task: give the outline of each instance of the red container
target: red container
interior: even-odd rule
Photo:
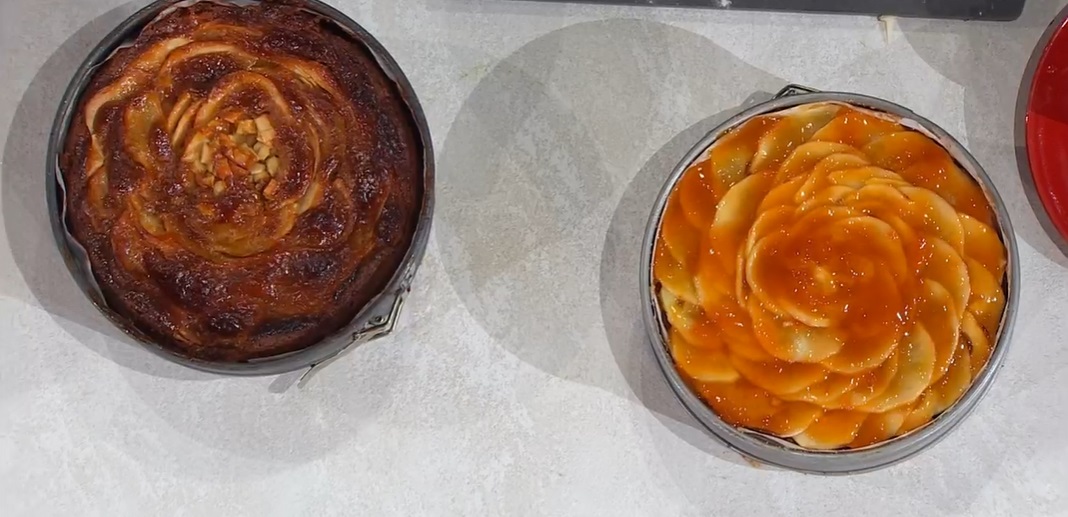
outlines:
[[[1062,237],[1068,240],[1068,20],[1059,17],[1059,25],[1040,57],[1031,86],[1025,121],[1027,153],[1031,171],[1037,192],[1048,215]]]

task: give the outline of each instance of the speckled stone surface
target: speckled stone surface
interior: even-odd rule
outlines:
[[[396,334],[350,352],[299,387],[294,378],[223,379],[170,365],[121,338],[77,291],[54,248],[44,205],[43,166],[48,128],[66,83],[91,46],[144,0],[0,0],[0,210],[0,515],[14,515],[834,515],[1053,515],[1068,510],[1068,414],[1063,404],[1068,377],[1068,245],[1051,237],[1017,163],[1016,111],[1023,72],[1037,42],[1065,0],[1030,0],[1021,20],[1009,24],[900,20],[887,33],[875,18],[541,4],[502,0],[333,0],[334,4],[376,34],[406,70],[426,109],[439,157],[438,209],[430,249]],[[1020,315],[1007,360],[994,387],[972,416],[940,445],[903,464],[868,475],[830,479],[753,467],[709,438],[673,397],[643,337],[637,296],[638,246],[652,200],[671,167],[700,135],[758,92],[774,92],[787,82],[885,97],[926,115],[965,142],[990,173],[1007,203],[1017,231],[1023,276]]]

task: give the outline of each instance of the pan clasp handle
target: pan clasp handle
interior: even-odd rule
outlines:
[[[774,96],[775,99],[796,95],[812,93],[818,93],[820,90],[792,83],[787,85]]]
[[[399,318],[402,307],[407,294],[407,290],[396,294],[392,304],[388,306],[389,310],[374,315],[362,329],[354,334],[353,344],[361,344],[378,338],[387,335],[393,331]]]
[[[376,310],[361,329],[353,334],[352,342],[333,356],[321,362],[311,365],[308,369],[300,378],[297,383],[298,388],[302,388],[309,381],[313,374],[333,362],[347,351],[366,343],[391,333],[395,328],[408,291],[407,289],[395,293],[391,304],[378,304]]]

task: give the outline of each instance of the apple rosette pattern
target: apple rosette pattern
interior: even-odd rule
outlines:
[[[837,102],[822,101],[752,118],[720,137],[683,173],[667,200],[654,249],[653,278],[675,366],[698,395],[727,423],[787,439],[806,449],[823,450],[866,447],[902,435],[931,421],[963,396],[992,353],[1005,305],[1003,286],[1007,258],[989,203],[980,186],[929,136],[905,126],[896,117]]]
[[[109,304],[156,341],[189,357],[215,361],[245,361],[305,348],[347,324],[389,281],[410,245],[420,209],[422,152],[415,126],[396,88],[368,50],[322,17],[290,5],[268,3],[240,6],[205,1],[176,9],[150,24],[131,44],[117,51],[95,74],[80,101],[60,163],[66,189],[69,230],[88,252],[93,272]]]

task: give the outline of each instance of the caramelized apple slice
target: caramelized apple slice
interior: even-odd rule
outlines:
[[[774,233],[782,232],[792,223],[795,217],[795,209],[788,206],[780,206],[760,213],[750,229],[746,240],[746,244],[744,256],[750,256],[757,241]]]
[[[774,186],[761,202],[757,211],[761,213],[782,206],[793,206],[797,204],[796,198],[797,194],[807,180],[809,176],[801,175],[783,183]]]
[[[824,380],[805,388],[798,392],[780,395],[781,400],[788,401],[805,402],[817,405],[824,409],[853,409],[838,402],[857,386],[857,381],[856,377],[831,373]]]
[[[857,148],[862,148],[875,138],[892,132],[901,131],[901,125],[884,117],[854,109],[848,109],[836,117],[829,123],[813,135],[812,140],[817,141],[839,142]]]
[[[867,371],[859,375],[851,375],[847,377],[854,380],[854,387],[850,392],[845,394],[833,403],[829,403],[824,407],[833,408],[853,409],[861,407],[881,396],[887,391],[898,373],[900,352],[896,348],[891,354],[879,367]]]
[[[968,302],[967,310],[973,314],[981,326],[991,335],[996,331],[1000,324],[1005,302],[1004,294],[999,281],[976,260],[969,258],[966,262],[972,289],[971,296]]]
[[[973,378],[970,359],[967,352],[959,346],[946,375],[936,384],[932,386],[931,390],[938,393],[938,402],[933,410],[936,415],[946,410],[960,398],[965,393],[972,382]]]
[[[703,238],[702,233],[696,228],[690,225],[680,202],[673,196],[668,202],[661,221],[661,232],[660,239],[664,241],[674,258],[684,267],[690,267],[698,257]]]
[[[964,253],[964,231],[956,211],[950,204],[936,194],[929,190],[915,187],[900,187],[901,192],[914,202],[912,216],[911,218],[905,217],[906,221],[910,221],[914,227],[922,229],[926,233],[940,238],[952,246],[958,254]]]
[[[772,126],[778,118],[772,117],[760,117],[749,120],[720,138],[710,149],[708,161],[714,179],[713,189],[719,199],[731,188],[749,174],[749,164],[757,149],[757,141],[767,128]]]
[[[928,239],[927,245],[929,252],[927,263],[921,274],[925,277],[937,282],[949,292],[951,299],[949,307],[958,317],[963,313],[971,296],[971,289],[969,269],[959,254],[946,242],[937,238]]]
[[[846,344],[839,353],[824,360],[822,364],[830,371],[841,374],[854,375],[876,368],[889,358],[898,344],[898,334],[894,332],[882,332],[871,335],[847,338]]]
[[[827,374],[825,370],[817,364],[793,363],[775,360],[764,362],[753,362],[737,356],[732,356],[732,365],[751,383],[774,394],[793,393],[803,390],[825,379]]]
[[[917,325],[907,333],[901,343],[899,348],[904,351],[900,357],[897,375],[885,393],[879,398],[867,404],[861,409],[871,412],[886,412],[914,401],[923,393],[928,386],[933,375],[936,358],[936,353],[933,339],[922,326]]]
[[[994,338],[985,331],[970,312],[965,312],[962,322],[961,330],[963,341],[962,346],[969,354],[971,371],[976,374],[985,366],[991,353],[991,342]]]
[[[716,212],[716,208],[719,198],[709,185],[710,181],[711,171],[706,171],[707,166],[698,164],[685,171],[676,187],[676,195],[681,209],[689,224],[697,228],[706,228],[711,224]]]
[[[925,243],[920,241],[915,229],[901,216],[909,213],[912,202],[899,191],[897,187],[887,185],[869,184],[857,191],[855,197],[846,199],[846,204],[861,212],[883,221],[892,227],[900,241],[900,245],[910,265],[919,265],[924,263],[928,254],[924,251]]]
[[[756,217],[757,208],[770,187],[772,178],[767,175],[752,175],[741,181],[725,195],[717,208],[716,215],[709,232],[712,237],[712,247],[715,253],[728,258],[732,266],[737,253]]]
[[[863,158],[862,154],[854,148],[845,144],[834,142],[813,141],[804,143],[797,147],[781,165],[776,176],[776,183],[781,184],[799,176],[807,174],[823,159],[833,154],[848,154]]]
[[[151,144],[154,129],[162,129],[163,115],[158,96],[153,91],[130,103],[124,115],[124,126],[126,133],[124,144],[126,150],[130,155],[146,172],[157,170],[154,165],[155,159]]]
[[[884,441],[897,435],[902,427],[908,413],[907,408],[901,408],[887,412],[870,414],[858,431],[854,440],[847,446],[851,448],[858,448]]]
[[[751,385],[744,377],[733,383],[698,383],[695,387],[703,400],[707,401],[714,411],[727,421],[739,426],[755,429],[766,429],[767,425],[779,412],[783,406],[782,402],[764,390]],[[745,401],[739,405],[738,401]]]
[[[954,310],[951,293],[936,281],[928,279],[923,281],[916,308],[916,319],[918,326],[923,328],[930,337],[933,343],[936,355],[932,380],[939,380],[946,372],[955,356],[960,338],[960,318]]]
[[[786,402],[767,423],[765,430],[780,437],[788,438],[793,437],[805,431],[824,413],[823,409],[816,405],[803,402]]]
[[[183,92],[173,106],[169,112],[166,124],[166,131],[168,134],[172,134],[176,128],[180,119],[192,103],[194,99],[189,92]]]
[[[894,183],[882,183],[889,184],[909,185],[899,175],[878,167],[867,166],[865,167],[837,170],[828,174],[828,181],[833,184],[847,186],[857,190],[877,179],[890,180]]]
[[[672,329],[669,338],[670,350],[676,364],[683,373],[693,379],[703,382],[732,382],[738,379],[739,375],[732,365],[727,355],[723,349],[698,348],[689,343],[682,334]]]
[[[849,186],[835,185],[830,185],[825,188],[816,192],[799,205],[797,209],[797,214],[802,214],[820,206],[835,205],[839,204],[843,198],[853,193],[855,189]]]
[[[803,447],[818,450],[830,450],[840,448],[852,442],[858,434],[863,423],[869,415],[861,411],[840,410],[826,411],[810,426],[803,432],[794,436],[794,440]]]
[[[701,308],[688,303],[678,298],[670,291],[661,289],[660,296],[662,306],[668,320],[672,327],[685,337],[688,342],[696,345],[705,344],[710,348],[715,348],[719,340],[719,330],[709,320]]]
[[[845,336],[837,329],[812,327],[798,321],[780,318],[765,309],[755,296],[749,300],[749,310],[757,340],[768,353],[782,361],[817,363],[839,352],[845,344]]]
[[[839,171],[869,167],[869,163],[865,158],[852,154],[844,154],[840,153],[830,155],[818,162],[811,172],[806,178],[805,182],[795,195],[795,202],[801,203],[816,192],[820,191],[831,183],[829,177],[833,173]]]
[[[85,112],[85,120],[90,132],[94,132],[93,141],[94,147],[100,148],[95,135],[96,117],[100,110],[107,104],[124,100],[142,89],[144,85],[149,83],[166,58],[172,51],[190,43],[190,39],[179,37],[159,41],[141,53],[139,57],[127,65],[125,72],[121,79],[100,90],[86,103]]]
[[[653,275],[664,289],[670,290],[675,296],[695,305],[699,305],[699,301],[690,272],[678,262],[668,249],[664,238],[657,241],[653,262]]]
[[[901,174],[915,185],[933,191],[942,197],[960,213],[968,215],[986,224],[992,223],[991,213],[986,197],[976,182],[958,167],[950,156],[944,152],[933,157],[915,164],[902,171]]]
[[[965,255],[976,260],[999,281],[1004,274],[1006,263],[1006,252],[1003,244],[993,228],[966,214],[959,215],[965,237]]]
[[[727,268],[724,260],[710,253],[702,253],[698,258],[696,266],[693,271],[695,289],[699,302],[706,310],[710,311],[732,298],[734,287],[734,277],[733,264],[731,269]]]
[[[912,407],[902,425],[900,432],[905,433],[923,426],[945,410],[960,398],[972,382],[972,373],[967,355],[961,347],[958,351],[947,374],[940,380],[929,388]]]
[[[871,160],[873,164],[896,172],[901,173],[914,164],[934,156],[945,154],[944,150],[925,135],[915,131],[904,130],[879,136],[870,141],[862,150],[863,154]],[[915,182],[915,177],[905,177],[908,181]]]
[[[835,237],[855,244],[855,256],[869,258],[888,269],[894,278],[904,278],[909,271],[907,258],[901,245],[901,239],[893,227],[886,222],[874,217],[852,217],[841,220],[834,228]]]
[[[750,165],[750,171],[756,173],[774,168],[787,157],[790,152],[801,144],[807,141],[817,131],[825,125],[837,114],[841,107],[837,105],[824,103],[799,106],[788,111],[785,116],[776,122],[771,128],[759,141],[757,151]]]

